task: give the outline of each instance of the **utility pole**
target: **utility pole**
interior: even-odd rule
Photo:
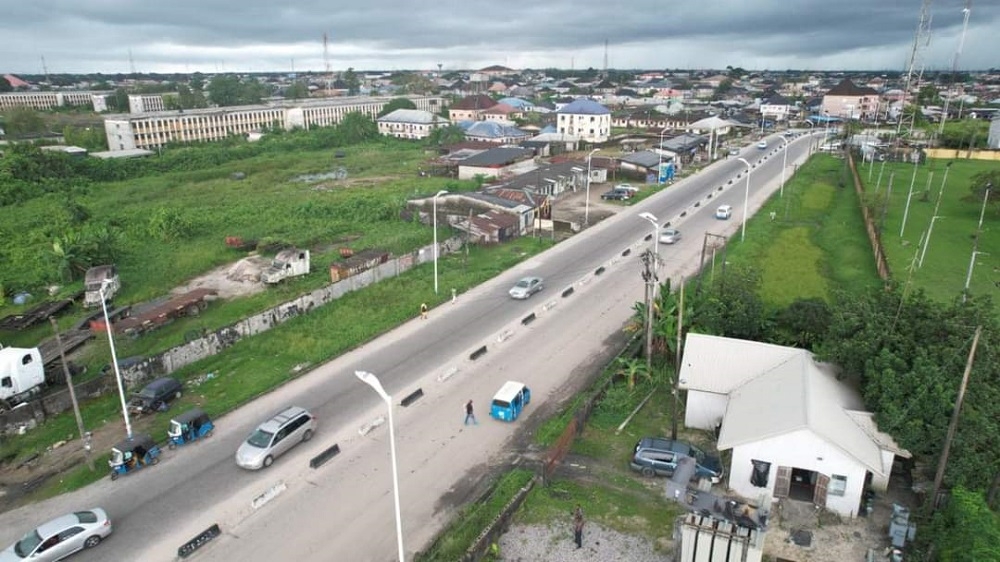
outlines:
[[[642,255],[641,260],[644,266],[642,277],[646,285],[646,316],[645,329],[646,333],[645,352],[646,365],[648,374],[652,375],[652,340],[654,323],[653,318],[654,311],[653,302],[655,298],[655,280],[656,258],[652,252],[647,249]]]
[[[685,280],[682,275],[680,282],[677,327],[675,362],[675,372],[672,378],[671,399],[671,439],[676,441],[678,430],[678,421],[677,417],[678,409],[678,393],[679,373],[681,366],[681,360],[682,354],[681,349],[683,333],[684,290]]]
[[[64,349],[57,323],[55,318],[50,316],[49,319],[53,329],[60,355],[63,370],[75,416],[79,434],[84,447],[87,465],[91,472],[95,470],[94,464],[91,454],[91,449],[88,439],[89,435],[84,429],[83,421],[72,380],[72,376],[66,360]]]
[[[981,324],[976,330],[959,390],[953,410],[940,460],[936,471],[930,505],[932,513],[936,507],[938,497],[949,455],[951,446],[957,427],[960,413],[978,343],[982,330]]]

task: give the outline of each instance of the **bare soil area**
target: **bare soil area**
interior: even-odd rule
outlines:
[[[269,260],[261,256],[251,255],[233,264],[227,264],[216,268],[172,290],[171,293],[176,295],[200,288],[216,289],[220,298],[226,299],[247,296],[261,292],[266,289],[266,285],[258,280],[260,273],[269,265]]]

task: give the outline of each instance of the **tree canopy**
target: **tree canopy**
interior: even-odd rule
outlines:
[[[378,114],[378,118],[384,116],[398,109],[417,109],[417,108],[413,101],[407,98],[401,98],[397,97],[390,100]]]
[[[216,75],[210,82],[207,87],[209,98],[213,103],[219,106],[230,106],[258,104],[268,93],[266,87],[254,78],[241,79],[234,75]]]

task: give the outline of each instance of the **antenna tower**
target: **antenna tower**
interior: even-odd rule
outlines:
[[[42,55],[41,58],[42,67],[44,76],[45,76],[45,81],[46,83],[50,83],[48,71],[44,55]]]
[[[971,11],[972,0],[966,0],[963,12],[963,25],[958,46],[954,55],[951,71],[952,71],[952,81],[950,86],[954,86],[957,75],[959,59],[962,52]],[[938,131],[939,136],[943,134],[945,123],[948,117],[948,113],[951,95],[948,95],[945,99],[944,107],[940,124]]]
[[[131,77],[135,78],[136,71],[133,57],[131,48],[130,50],[129,48],[128,53],[129,70]]]
[[[923,56],[925,48],[929,45],[931,37],[931,18],[930,10],[931,0],[923,0],[920,11],[920,15],[908,64],[906,77],[904,82],[903,103],[903,110],[905,110],[907,98],[911,95],[911,89],[915,86],[918,90],[924,69],[924,64]],[[897,143],[905,115],[901,114],[897,124],[896,137]],[[915,113],[916,107],[909,121],[909,133],[912,137],[912,132],[915,121]]]
[[[603,75],[606,80],[608,76],[608,39],[605,39],[604,46],[603,69]]]
[[[329,57],[328,40],[328,35],[325,31],[323,34],[323,56],[326,84],[326,95],[330,97],[331,81],[331,69]]]

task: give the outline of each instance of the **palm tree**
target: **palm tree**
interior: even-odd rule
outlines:
[[[652,381],[651,373],[647,370],[645,361],[635,357],[630,357],[620,356],[615,361],[617,373],[626,377],[629,389],[634,388],[637,377],[642,376]]]

